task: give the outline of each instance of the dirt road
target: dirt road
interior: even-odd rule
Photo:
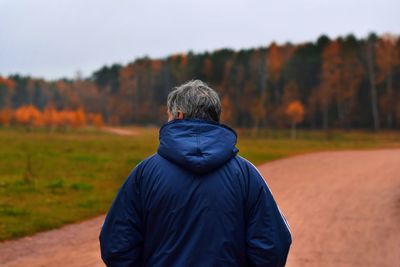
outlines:
[[[400,150],[379,150],[373,151],[325,152],[293,157],[269,163],[259,166],[275,197],[291,226],[293,238],[293,243],[288,260],[288,267],[307,266],[329,267],[334,266],[368,266],[393,267],[400,266]],[[104,217],[102,216],[88,221],[14,241],[0,242],[0,266],[8,267],[27,266],[33,267],[54,266],[84,267],[89,266],[103,266],[100,260],[97,237]]]
[[[259,168],[266,178],[282,210],[285,214],[292,228],[293,244],[287,266],[328,267],[332,266],[389,267],[400,267],[400,150],[381,150],[375,151],[333,152],[317,153],[280,160],[263,165]]]
[[[66,226],[59,229],[37,234],[31,237],[25,237],[18,240],[8,241],[0,243],[0,267],[61,267],[65,266],[72,267],[90,267],[105,266],[101,263],[98,242],[98,235],[104,216],[99,217],[80,223]]]
[[[139,130],[135,129],[125,129],[117,127],[101,127],[102,131],[118,135],[127,136],[134,136],[139,135]]]

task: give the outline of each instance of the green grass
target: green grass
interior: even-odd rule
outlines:
[[[145,157],[154,153],[158,144],[157,130],[142,130],[143,134],[138,137],[131,137],[117,136],[92,130],[76,130],[65,133],[49,133],[39,130],[27,133],[22,129],[0,129],[0,240],[10,239],[31,234],[40,231],[58,227],[64,224],[86,219],[107,211],[116,192],[133,167]]]
[[[155,152],[158,145],[158,129],[150,128],[140,128],[140,136],[121,136],[100,132],[93,129],[71,130],[65,133],[49,133],[42,129],[30,132],[17,128],[0,128],[0,240],[11,239],[58,227],[62,225],[86,219],[107,211],[116,192],[131,170],[138,162]],[[239,130],[239,144],[240,154],[256,164],[293,155],[315,151],[346,149],[363,149],[400,147],[400,133],[392,132],[383,133],[349,132],[330,132],[328,135],[322,132],[313,132],[299,131],[297,140],[290,140],[288,131],[261,131],[256,134],[252,131]]]

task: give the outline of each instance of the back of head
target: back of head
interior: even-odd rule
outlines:
[[[218,94],[206,84],[199,80],[193,80],[172,89],[174,90],[169,93],[167,100],[167,104],[168,110],[175,119],[179,111],[182,113],[185,119],[200,119],[219,122],[221,111],[221,103]]]

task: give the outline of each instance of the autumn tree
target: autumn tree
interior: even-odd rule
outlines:
[[[357,53],[358,45],[354,36],[349,36],[340,44],[340,54],[339,52],[340,60],[337,66],[339,72],[338,85],[334,93],[334,97],[336,102],[336,106],[338,123],[339,127],[349,127],[352,117],[352,113],[356,107],[358,91],[364,76],[364,72]]]
[[[211,80],[214,69],[213,71],[213,64],[210,58],[206,57],[203,63],[203,64],[201,72],[202,75],[204,76],[205,80]]]
[[[387,127],[392,128],[393,124],[393,119],[396,105],[394,92],[393,87],[394,69],[396,64],[398,64],[400,56],[396,48],[396,44],[398,37],[390,34],[386,34],[381,37],[377,42],[375,49],[377,70],[376,81],[378,83],[386,83],[386,89],[383,97],[381,97],[381,110],[386,113],[386,117]]]
[[[64,131],[66,131],[72,125],[73,125],[75,117],[74,114],[75,113],[71,110],[67,109],[59,112],[60,116],[60,129]]]
[[[5,78],[0,76],[0,108],[9,107],[11,107],[11,98],[12,92],[15,88],[16,86],[15,82],[11,79]]]
[[[368,77],[368,81],[370,89],[371,106],[373,123],[373,128],[377,131],[380,127],[380,122],[378,106],[378,95],[376,85],[376,72],[375,68],[376,56],[375,50],[376,44],[376,36],[372,33],[365,42],[364,47],[364,66],[366,70]]]
[[[278,83],[281,76],[281,72],[283,65],[283,56],[279,48],[276,43],[272,43],[268,49],[267,70],[269,80],[272,82],[273,86],[274,98],[274,102],[275,104],[279,103],[280,99],[280,92],[279,85]]]
[[[263,91],[260,96],[255,98],[253,103],[250,108],[250,109],[254,123],[254,128],[257,133],[259,129],[262,126],[266,119],[267,114],[266,113],[266,106],[265,108],[266,102],[266,95],[265,91]]]
[[[299,89],[296,81],[292,80],[292,81],[286,83],[283,90],[282,103],[282,105],[286,108],[292,101],[300,99]]]
[[[91,122],[93,126],[97,127],[95,128],[99,128],[103,127],[104,123],[104,122],[103,118],[101,114],[94,114],[94,116]]]
[[[221,101],[221,119],[220,117],[221,122],[228,124],[232,124],[234,112],[231,100],[230,101],[229,96],[222,96]]]
[[[86,126],[86,115],[84,109],[81,107],[76,110],[74,115],[75,117],[73,122],[73,126],[76,127],[82,127]]]
[[[326,36],[321,36],[316,43],[306,43],[295,46],[295,51],[283,68],[282,73],[284,81],[282,107],[284,107],[283,112],[284,114],[288,99],[285,99],[291,86],[290,84],[294,82],[296,85],[298,97],[293,98],[295,99],[302,99],[307,107],[307,119],[306,123],[308,123],[311,128],[316,128],[320,121],[322,109],[319,107],[318,94],[319,85],[321,78],[320,76],[322,59],[322,52],[330,41]],[[292,96],[289,101],[293,100]]]
[[[323,35],[315,42],[308,42],[296,45],[288,44],[280,45],[273,43],[267,47],[235,51],[230,49],[220,49],[212,52],[175,54],[165,58],[151,59],[147,57],[137,59],[126,65],[115,65],[103,67],[87,78],[80,76],[52,81],[27,76],[13,75],[6,77],[0,77],[0,109],[9,108],[16,110],[23,106],[33,105],[39,112],[43,110],[43,123],[48,127],[55,125],[59,127],[81,127],[77,125],[93,124],[88,114],[100,114],[104,123],[125,124],[137,123],[142,124],[152,123],[157,124],[165,123],[165,101],[168,94],[173,87],[191,79],[202,79],[217,90],[227,111],[223,119],[237,127],[285,127],[286,107],[293,101],[298,100],[305,104],[307,119],[302,125],[312,128],[321,127],[326,129],[330,127],[349,128],[354,127],[379,129],[382,120],[387,127],[400,128],[400,64],[399,60],[400,40],[389,36],[378,36],[372,34],[366,39],[357,39],[353,36],[341,37],[331,40]]]
[[[28,128],[26,129],[32,129],[30,128],[35,127],[42,126],[44,122],[43,123],[43,118],[42,114],[37,108],[32,105],[25,105],[27,106],[22,106],[15,111],[15,119],[17,123],[24,125]]]
[[[139,77],[137,69],[138,67],[133,64],[129,64],[129,65],[121,69],[120,74],[120,85],[118,96],[115,96],[115,99],[110,97],[108,104],[108,111],[109,113],[117,116],[122,123],[132,122],[132,119],[137,118],[137,113],[140,102],[140,94],[138,86],[138,81]]]
[[[296,126],[304,120],[304,112],[305,114],[304,106],[300,101],[296,100],[294,101],[293,101],[287,106],[286,113],[291,123],[291,135],[294,140],[296,137]]]
[[[188,66],[188,56],[185,54],[174,54],[167,59],[167,64],[168,62],[170,72],[172,76],[172,79],[176,81],[177,84],[183,83],[186,79],[187,73],[189,71]],[[158,72],[162,71],[160,67],[157,71]]]
[[[340,70],[342,66],[342,59],[340,56],[340,52],[339,43],[336,41],[331,41],[326,47],[323,52],[322,57],[322,67],[320,79],[320,83],[317,90],[319,91],[318,93],[319,105],[322,109],[323,121],[323,128],[326,129],[328,128],[329,114],[329,109],[335,96],[335,92],[339,91],[340,83]]]
[[[5,108],[1,110],[0,111],[0,125],[6,126],[10,125],[11,122],[13,117],[13,111],[9,108]]]
[[[44,109],[43,114],[43,120],[44,124],[49,130],[53,130],[56,127],[61,125],[62,121],[61,114],[51,105],[49,105]]]

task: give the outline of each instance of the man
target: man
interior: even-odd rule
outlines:
[[[232,129],[219,123],[221,108],[220,100],[216,92],[199,80],[194,80],[175,88],[167,97],[168,121],[160,130],[160,143],[157,153],[143,161],[134,168],[121,188],[108,213],[100,234],[101,256],[107,266],[117,267],[138,266],[163,266],[167,267],[180,266],[284,266],[291,242],[291,235],[285,219],[280,212],[267,185],[258,171],[249,161],[237,155],[236,134]]]

